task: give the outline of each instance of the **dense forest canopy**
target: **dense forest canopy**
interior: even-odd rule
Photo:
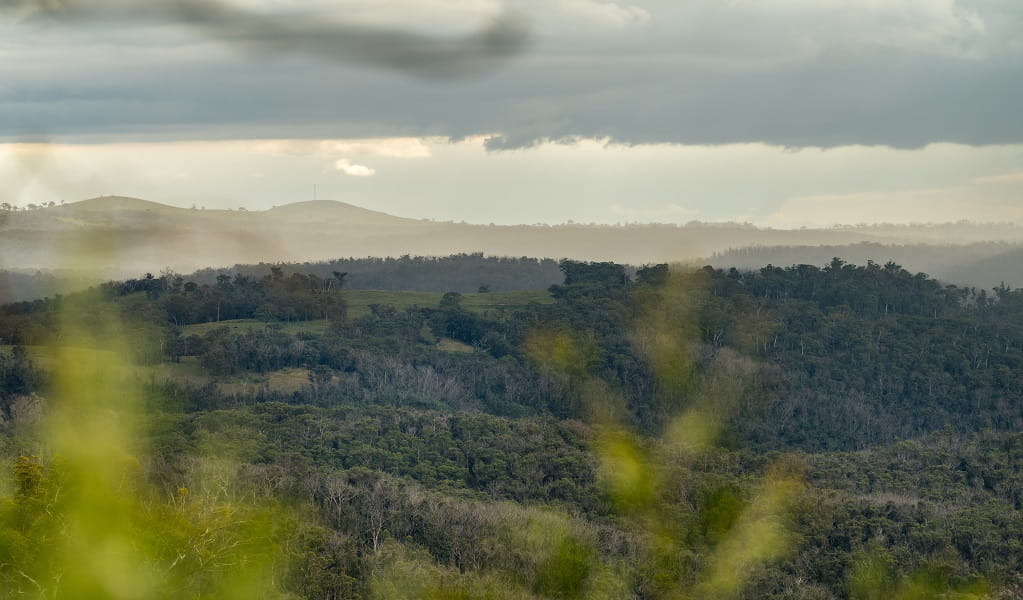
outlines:
[[[721,268],[757,269],[766,264],[783,265],[810,264],[824,267],[834,256],[840,256],[851,262],[862,265],[872,261],[882,264],[893,261],[914,271],[924,272],[939,280],[957,285],[990,288],[1003,284],[1014,287],[1023,287],[1023,274],[1018,267],[1023,250],[1018,244],[987,241],[956,245],[938,243],[920,244],[887,244],[868,242],[839,246],[828,244],[811,246],[807,245],[749,246],[716,253],[706,260],[710,265]]]
[[[146,458],[129,476],[140,521],[152,530],[145,557],[155,565],[186,564],[157,579],[154,590],[185,589],[214,598],[223,584],[203,553],[258,566],[272,581],[246,576],[259,589],[309,598],[676,598],[1012,598],[1021,593],[1023,521],[1023,292],[1005,286],[984,290],[946,285],[893,263],[854,265],[834,258],[827,265],[674,271],[661,264],[632,269],[617,264],[563,261],[545,299],[482,290],[471,276],[442,295],[389,295],[390,303],[366,303],[348,286],[362,267],[367,280],[441,271],[424,258],[369,263],[341,262],[298,268],[138,277],[74,294],[0,307],[0,415],[14,490],[0,507],[0,575],[11,595],[61,589],[51,540],[74,541],[61,524],[85,517],[55,492],[85,475],[47,446],[45,415],[76,409],[54,354],[74,328],[79,362],[110,348],[111,331],[123,339],[127,361],[108,384],[136,398],[145,442],[136,452]],[[483,265],[493,274],[548,267],[543,263],[461,256],[436,264]],[[204,530],[218,532],[202,552],[188,543]]]
[[[285,271],[328,276],[336,271],[346,273],[346,286],[350,289],[470,293],[482,290],[499,292],[544,289],[561,281],[562,277],[557,260],[545,259],[486,256],[481,252],[440,257],[408,256],[381,258],[352,258],[327,261],[276,265]],[[198,282],[211,283],[221,274],[263,277],[273,265],[260,264],[256,265],[239,265],[225,269],[202,269],[188,277]]]

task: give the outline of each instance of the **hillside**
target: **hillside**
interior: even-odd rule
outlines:
[[[415,224],[415,220],[401,218],[341,202],[329,200],[318,200],[293,203],[272,208],[260,214],[263,218],[280,222],[311,224],[368,225],[385,226],[403,224]]]
[[[842,246],[866,242],[878,244],[936,244],[990,242],[1023,243],[1023,228],[1012,225],[957,224],[897,227],[877,226],[790,230],[761,229],[741,224],[719,224],[599,226],[571,225],[549,226],[488,226],[406,219],[339,202],[319,201],[290,204],[263,211],[184,209],[133,198],[103,197],[60,206],[6,213],[0,227],[0,269],[99,268],[112,277],[170,268],[183,273],[205,267],[266,262],[299,262],[347,257],[420,255],[433,256],[480,252],[498,256],[524,256],[613,261],[632,264],[691,261],[736,248],[756,246]]]
[[[891,265],[855,266],[836,260],[824,267],[675,271],[660,264],[634,273],[617,264],[561,263],[565,283],[535,292],[452,294],[349,291],[338,274],[325,277],[277,268],[262,276],[220,273],[213,281],[143,276],[58,299],[0,307],[0,339],[18,346],[0,345],[0,454],[18,485],[0,490],[0,541],[0,580],[53,576],[44,556],[71,535],[63,525],[78,505],[62,499],[111,495],[146,525],[123,535],[166,568],[169,588],[202,587],[213,569],[208,559],[252,560],[293,598],[409,598],[379,592],[414,585],[428,590],[411,597],[516,599],[695,598],[1008,600],[1021,597],[1023,477],[1023,292],[1002,289],[993,294],[951,287]],[[56,457],[45,424],[73,423],[74,441],[92,451]],[[126,432],[139,423],[131,457],[105,441]]]

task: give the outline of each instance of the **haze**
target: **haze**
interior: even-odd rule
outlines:
[[[837,223],[1018,222],[1023,216],[1023,124],[1016,101],[1023,90],[1023,7],[1013,0],[754,2],[448,1],[238,2],[194,15],[178,0],[154,3],[143,12],[129,3],[84,0],[61,12],[28,2],[5,1],[0,68],[0,185],[6,202],[21,206],[115,194],[183,207],[263,209],[315,197],[335,199],[404,217],[500,224],[737,221],[776,227],[825,226]]]

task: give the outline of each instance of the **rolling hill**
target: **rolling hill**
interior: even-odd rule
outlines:
[[[501,256],[525,256],[615,261],[632,264],[705,261],[716,253],[715,265],[734,257],[739,265],[749,261],[728,251],[787,246],[791,250],[778,254],[787,262],[821,262],[815,247],[826,246],[829,257],[854,244],[870,244],[878,261],[907,256],[906,251],[886,251],[889,246],[919,245],[920,250],[908,255],[925,256],[929,245],[1003,243],[993,250],[968,253],[993,265],[1011,265],[1015,262],[995,258],[1002,251],[1013,252],[1023,240],[1023,228],[1016,225],[953,224],[906,226],[885,225],[791,230],[764,229],[737,223],[626,226],[544,225],[491,226],[408,219],[341,202],[322,200],[287,204],[264,211],[185,209],[136,198],[106,196],[63,205],[0,214],[0,269],[25,271],[64,269],[92,272],[109,278],[169,268],[182,273],[205,267],[264,262],[300,262],[345,257],[418,255],[435,256],[477,252]],[[972,273],[967,261],[958,260],[948,274]],[[947,275],[928,262],[927,271],[939,277]],[[764,263],[759,253],[752,262]],[[943,254],[956,255],[954,248]]]

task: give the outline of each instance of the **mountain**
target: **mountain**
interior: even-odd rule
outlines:
[[[342,202],[330,200],[317,200],[293,203],[273,208],[260,214],[264,217],[290,223],[326,223],[348,225],[385,225],[401,223],[415,224],[416,220],[397,217],[381,212],[371,210]]]
[[[105,196],[59,206],[0,213],[0,269],[87,269],[113,278],[169,268],[183,273],[204,267],[263,262],[299,262],[344,257],[422,255],[437,256],[477,252],[496,255],[608,260],[633,264],[704,261],[708,257],[737,249],[788,246],[806,248],[825,246],[840,248],[868,242],[881,250],[874,253],[883,263],[889,246],[992,242],[1023,243],[1023,229],[1015,225],[954,224],[903,226],[886,225],[792,230],[764,229],[737,223],[670,225],[590,226],[573,224],[553,226],[490,226],[408,219],[341,202],[324,200],[287,204],[263,211],[184,209],[136,198]],[[799,252],[788,252],[785,261],[802,262]],[[820,262],[814,251],[806,250],[807,262]],[[997,253],[985,252],[976,258],[990,259]],[[969,265],[956,264],[960,272],[970,272]]]
[[[323,201],[297,203],[264,211],[184,209],[131,197],[105,196],[65,205],[8,213],[0,224],[2,267],[9,269],[52,269],[66,267],[86,268],[112,274],[122,274],[166,268],[190,270],[210,265],[226,265],[238,262],[290,260],[336,256],[334,249],[349,244],[336,242],[357,238],[361,232],[414,225],[415,221],[396,217],[339,202]]]

